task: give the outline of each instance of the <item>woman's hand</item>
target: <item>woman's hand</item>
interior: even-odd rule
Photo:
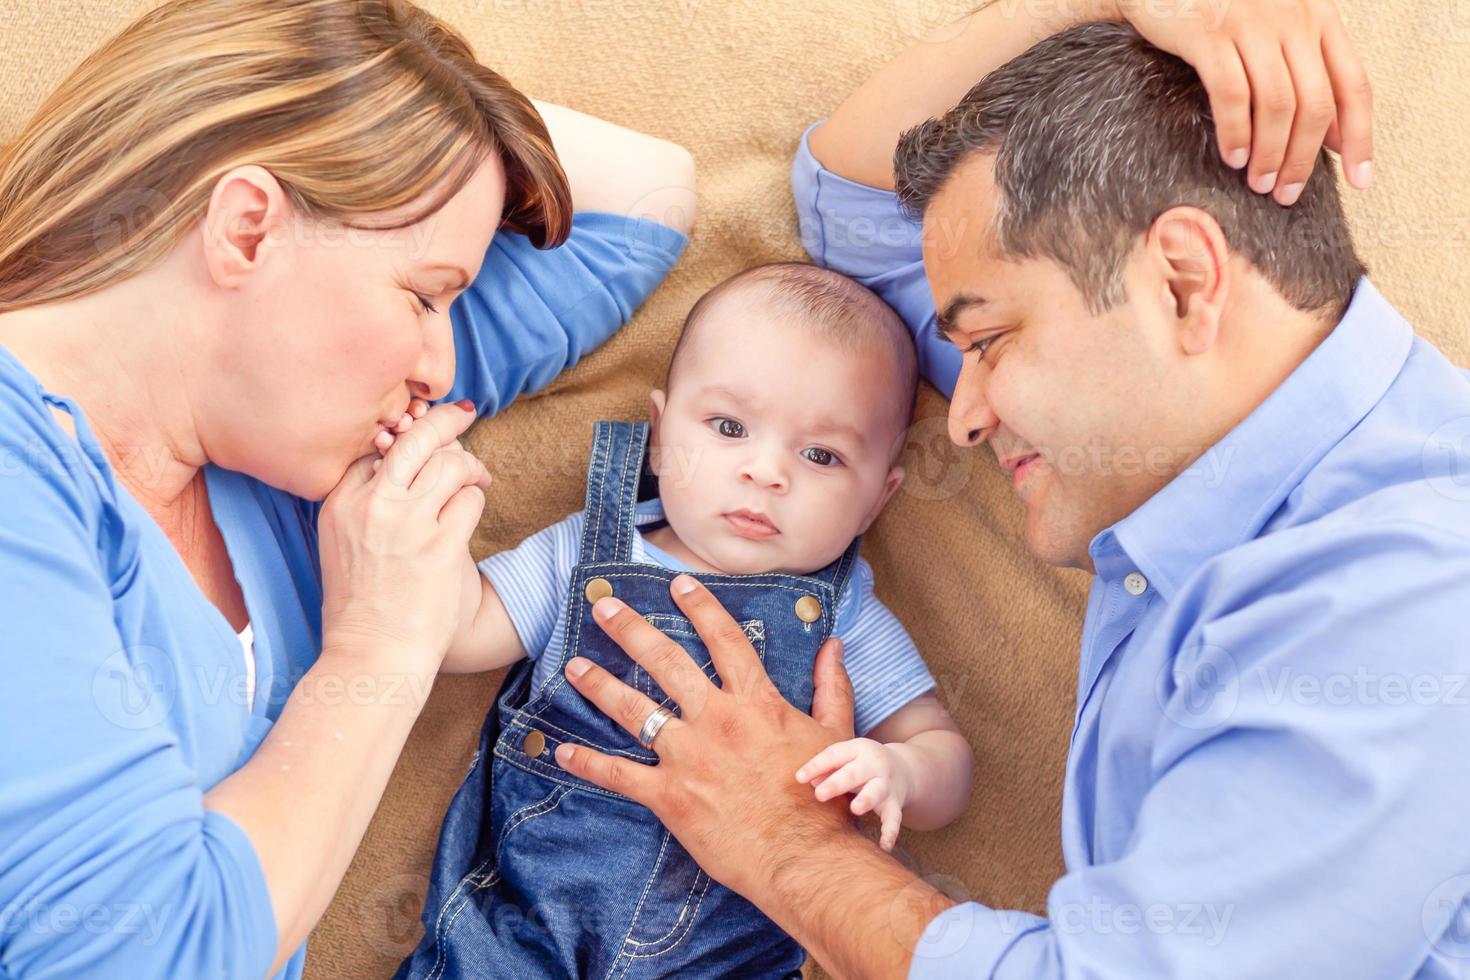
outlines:
[[[1120,12],[1148,41],[1188,62],[1198,73],[1211,100],[1221,158],[1238,169],[1248,163],[1248,184],[1259,193],[1272,193],[1278,204],[1291,205],[1296,201],[1323,144],[1341,153],[1344,172],[1353,187],[1365,189],[1372,181],[1372,97],[1370,83],[1332,0],[1232,0],[1224,5],[1189,0],[1116,0]]]
[[[436,671],[458,623],[468,541],[478,523],[490,477],[482,464],[459,444],[458,439],[475,418],[471,403],[463,402],[430,407],[412,426],[404,425],[384,456],[367,455],[353,464],[323,504],[319,524],[323,593],[323,650],[389,645],[422,657],[421,667]]]
[[[654,767],[566,742],[557,749],[556,761],[569,772],[649,806],[710,876],[750,898],[771,885],[791,848],[804,849],[814,840],[857,835],[846,806],[839,802],[820,803],[792,777],[798,766],[831,743],[853,736],[852,690],[840,659],[840,641],[830,639],[817,654],[813,711],[809,717],[788,703],[770,680],[744,632],[705,587],[687,575],[673,579],[673,597],[706,644],[722,683],[717,688],[679,645],[618,599],[601,598],[593,609],[598,625],[678,703],[682,715],[666,722],[652,742],[661,762]],[[576,690],[635,736],[656,705],[585,658],[570,659],[565,672]]]

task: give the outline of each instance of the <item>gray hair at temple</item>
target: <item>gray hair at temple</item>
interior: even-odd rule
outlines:
[[[893,369],[895,413],[900,433],[906,430],[912,419],[917,391],[917,356],[912,335],[896,312],[871,290],[846,275],[806,262],[777,262],[747,268],[711,288],[690,309],[669,365],[666,387],[671,389],[682,354],[718,302],[740,291],[751,291],[753,301],[818,333],[846,351],[876,350],[887,356]],[[894,452],[895,458],[904,446],[901,438]]]
[[[1189,64],[1148,44],[1129,24],[1098,21],[1051,36],[982,78],[953,109],[902,134],[895,155],[896,187],[905,210],[920,218],[960,163],[974,153],[993,155],[996,192],[993,229],[1001,256],[1012,259],[1050,257],[1066,271],[1095,316],[1124,300],[1123,266],[1136,241],[1165,210],[1180,205],[1196,206],[1216,219],[1231,249],[1246,258],[1294,308],[1341,317],[1365,268],[1353,249],[1332,163],[1323,149],[1296,205],[1284,208],[1248,188],[1246,172],[1232,169],[1219,157],[1208,94]]]

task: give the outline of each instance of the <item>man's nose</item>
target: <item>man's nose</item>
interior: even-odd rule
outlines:
[[[968,447],[979,445],[992,433],[998,424],[998,419],[990,407],[986,393],[989,370],[979,363],[973,363],[967,357],[952,394],[948,415],[948,430],[952,442],[959,446]]]

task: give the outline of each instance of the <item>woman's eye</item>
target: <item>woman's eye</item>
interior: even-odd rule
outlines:
[[[811,461],[821,466],[825,467],[835,465],[840,462],[835,454],[827,450],[815,447],[804,450],[803,454]]]
[[[744,437],[744,429],[741,423],[735,420],[721,417],[712,420],[715,424],[716,430],[723,436],[734,439]]]
[[[420,294],[414,293],[425,313],[436,314],[439,312],[429,299]]]

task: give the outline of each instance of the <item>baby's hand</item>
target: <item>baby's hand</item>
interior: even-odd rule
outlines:
[[[410,401],[407,412],[394,427],[380,432],[375,439],[374,446],[381,456],[385,456],[396,440],[396,437],[408,431],[414,420],[421,419],[426,413],[429,406],[427,402],[414,396]],[[373,472],[377,472],[383,462],[381,458],[373,462]]]
[[[856,738],[829,746],[798,769],[796,779],[800,783],[812,782],[817,800],[826,801],[845,793],[857,793],[849,806],[855,816],[875,810],[880,818],[880,847],[891,852],[900,830],[902,810],[910,791],[912,781],[907,761],[889,746],[871,739]]]

